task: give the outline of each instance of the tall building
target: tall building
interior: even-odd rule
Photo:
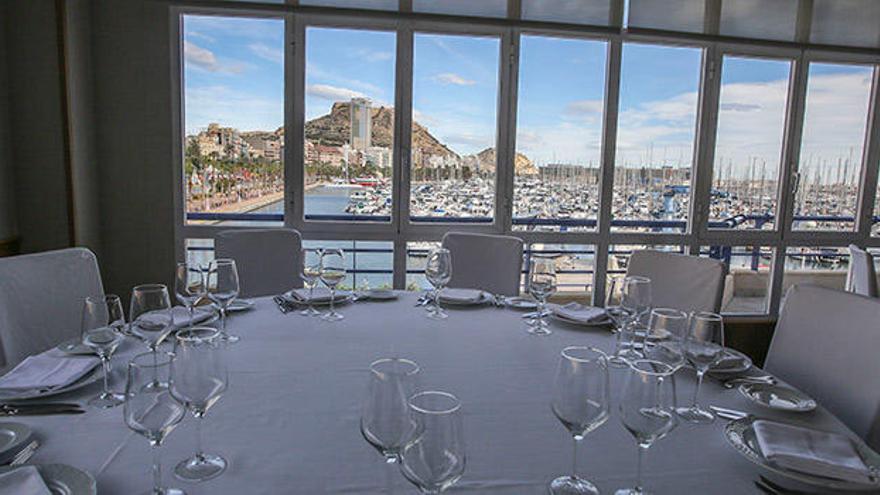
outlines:
[[[353,149],[360,151],[364,151],[371,146],[371,103],[369,99],[363,98],[352,98],[350,108],[350,142]]]

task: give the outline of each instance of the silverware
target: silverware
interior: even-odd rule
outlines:
[[[768,495],[782,495],[764,482],[760,480],[755,480],[754,483],[756,487],[764,493]]]
[[[274,296],[273,299],[281,313],[284,314],[288,313],[290,310],[287,306],[285,300],[280,296]]]
[[[40,444],[37,440],[33,440],[16,454],[13,458],[9,463],[9,466],[17,466],[26,463],[35,453]]]
[[[718,406],[710,405],[709,408],[717,415],[722,418],[732,420],[736,420],[743,419],[750,416],[750,414],[746,412],[733,409],[726,408]]]
[[[79,405],[61,404],[55,404],[48,403],[44,404],[24,405],[13,405],[5,404],[0,407],[0,416],[29,416],[42,415],[65,414],[81,414],[85,412]]]

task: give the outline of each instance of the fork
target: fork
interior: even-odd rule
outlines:
[[[18,466],[23,464],[29,460],[35,453],[40,444],[37,440],[33,440],[15,455],[11,461],[10,460],[9,466]]]

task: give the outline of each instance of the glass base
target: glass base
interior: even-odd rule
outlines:
[[[433,308],[426,313],[426,317],[437,320],[443,320],[448,318],[448,313],[441,309]]]
[[[688,422],[698,424],[707,424],[711,423],[715,420],[715,416],[712,412],[697,406],[692,406],[688,407],[681,407],[676,409],[677,415]]]
[[[142,495],[186,495],[186,492],[180,489],[174,488],[160,488],[158,489],[153,489],[149,491],[140,493]]]
[[[307,307],[307,308],[300,311],[299,314],[303,316],[312,317],[320,316],[321,312],[317,310],[313,307]]]
[[[324,321],[333,322],[342,320],[344,317],[343,315],[334,311],[325,313],[320,317]]]
[[[639,488],[627,488],[625,489],[620,489],[615,492],[615,495],[649,495],[651,493]]]
[[[97,408],[103,409],[115,407],[123,403],[124,401],[124,395],[122,394],[110,392],[105,392],[92,398],[87,403],[88,405]]]
[[[227,469],[227,462],[223,457],[212,454],[202,454],[199,456],[193,456],[178,463],[174,470],[174,476],[181,480],[191,482],[198,482],[212,479],[222,474]]]
[[[227,344],[235,344],[239,342],[241,338],[237,335],[231,334],[226,333],[228,334],[223,335],[222,340]]]
[[[552,334],[552,331],[548,327],[546,323],[537,322],[534,324],[529,326],[528,330],[527,330],[529,334],[533,335],[542,336],[546,336]]]
[[[554,479],[551,483],[549,489],[551,495],[578,495],[583,494],[594,495],[598,495],[599,492],[595,485],[585,479],[569,476],[565,476]]]

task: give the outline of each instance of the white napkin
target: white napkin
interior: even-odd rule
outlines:
[[[312,302],[317,303],[325,303],[331,301],[331,294],[330,289],[323,287],[317,287],[313,289]],[[295,302],[300,303],[309,303],[309,289],[303,288],[291,290],[287,295],[289,297]],[[336,302],[349,296],[350,292],[346,291],[336,290]]]
[[[25,466],[0,474],[0,495],[51,495],[51,493],[45,484],[36,467],[32,466]]]
[[[183,328],[189,326],[189,310],[183,306],[176,306],[172,308],[172,314],[174,322],[173,327],[177,329]],[[211,306],[202,308],[196,307],[193,314],[193,324],[196,325],[209,319],[214,315],[213,310]]]
[[[765,457],[778,465],[796,471],[846,481],[865,483],[870,483],[870,472],[850,439],[840,434],[818,431],[766,420],[756,420],[753,426],[757,441]]]
[[[22,391],[34,389],[51,389],[63,387],[78,380],[90,372],[101,363],[97,357],[70,356],[54,348],[44,353],[28,357],[0,379],[0,390]]]
[[[582,305],[576,302],[570,302],[564,305],[551,304],[547,305],[554,314],[568,320],[583,324],[592,324],[603,323],[608,319],[604,308]]]

